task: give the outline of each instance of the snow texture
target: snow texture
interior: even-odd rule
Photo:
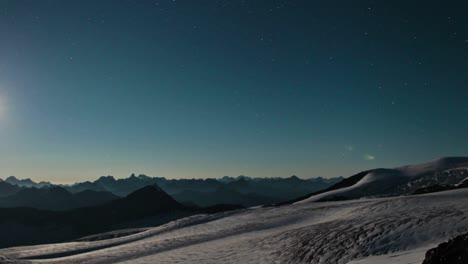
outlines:
[[[0,250],[0,262],[5,263],[175,263],[348,263],[358,264],[379,263],[421,263],[427,250],[455,235],[466,232],[468,225],[468,189],[456,190],[425,195],[332,202],[294,204],[285,206],[251,209],[212,215],[198,215],[182,219],[157,227],[126,236],[107,239],[108,234],[103,236],[104,240],[65,243],[11,248]]]

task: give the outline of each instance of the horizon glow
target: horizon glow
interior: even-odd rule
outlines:
[[[461,8],[429,2],[423,5],[404,1],[381,3],[366,1],[336,7],[334,3],[303,1],[219,1],[204,5],[189,1],[124,1],[30,1],[17,0],[0,2],[0,179],[13,175],[19,178],[65,183],[97,179],[101,175],[113,175],[117,178],[126,177],[132,173],[171,178],[213,178],[228,175],[246,175],[256,177],[286,177],[296,175],[302,178],[348,176],[364,170],[380,167],[388,168],[423,162],[446,156],[468,156],[468,108],[465,101],[468,96],[468,46],[466,26],[468,19]]]

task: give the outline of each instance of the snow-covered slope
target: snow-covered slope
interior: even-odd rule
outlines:
[[[426,250],[455,235],[466,232],[468,225],[468,189],[458,190],[424,195],[334,202],[294,204],[278,207],[263,208],[213,215],[200,215],[182,219],[129,236],[98,241],[55,244],[12,248],[0,250],[0,259],[14,263],[346,263],[356,261],[352,263],[421,263]]]
[[[310,196],[306,199],[296,202],[301,203],[332,200],[355,199],[365,197],[381,197],[412,194],[416,189],[436,184],[444,185],[449,184],[456,184],[462,181],[468,177],[468,171],[466,168],[468,165],[468,157],[451,157],[449,158],[443,158],[420,164],[400,167],[392,169],[376,169],[368,171],[366,175],[352,186]]]
[[[413,165],[409,165],[396,168],[396,170],[400,171],[406,175],[414,177],[425,173],[435,171],[439,171],[468,166],[468,157],[444,157],[446,158],[441,158],[431,161],[424,163]]]

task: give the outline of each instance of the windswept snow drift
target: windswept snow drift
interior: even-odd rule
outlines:
[[[426,195],[320,203],[306,203],[210,215],[200,215],[182,219],[129,236],[97,241],[67,243],[11,248],[0,250],[0,259],[14,263],[190,263],[347,263],[351,261],[355,263],[422,263],[425,251],[455,235],[466,232],[468,225],[468,189],[457,190]]]

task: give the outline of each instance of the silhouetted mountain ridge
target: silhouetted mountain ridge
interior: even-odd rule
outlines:
[[[41,189],[59,186],[74,194],[86,191],[92,191],[100,193],[108,192],[120,197],[124,197],[133,192],[146,186],[156,184],[175,199],[184,204],[193,204],[199,206],[212,206],[222,202],[228,204],[239,204],[245,206],[253,206],[280,202],[302,196],[311,192],[323,189],[341,180],[341,178],[326,179],[322,178],[302,179],[294,175],[287,178],[254,178],[246,176],[230,177],[226,176],[220,179],[168,179],[160,177],[152,177],[132,174],[129,178],[117,179],[112,176],[102,176],[93,182],[88,181],[67,185],[53,185],[49,183],[39,184],[29,179],[20,180],[10,175],[7,180],[13,184],[0,186],[0,197],[12,195],[24,188],[36,188]],[[42,202],[14,202],[12,197],[9,202],[0,202],[0,206],[9,207],[16,205],[23,205],[41,209],[62,210],[70,209],[79,207],[81,203],[69,202],[67,208],[65,201],[61,206],[59,202],[52,206],[46,199]],[[86,206],[93,205],[91,199],[84,203]],[[99,196],[97,196],[95,204],[100,204]]]
[[[178,202],[156,185],[152,185],[141,188],[123,198],[119,198],[98,206],[84,207],[66,211],[53,211],[22,207],[12,208],[0,208],[0,233],[4,236],[12,239],[0,240],[0,247],[44,243],[49,243],[70,240],[93,234],[131,227],[156,226],[183,217],[203,213],[213,213],[221,211],[239,209],[239,205],[219,205],[207,208],[191,207],[183,205]],[[71,194],[61,187],[47,189],[50,193],[73,197],[78,194]],[[43,192],[47,190],[36,190],[26,189],[25,193]],[[12,224],[16,228],[11,228]]]
[[[9,176],[5,181],[13,185],[15,185],[21,187],[29,187],[27,188],[33,187],[40,188],[45,187],[49,187],[53,185],[49,182],[44,182],[44,181],[37,183],[28,178],[20,180],[13,176]]]
[[[47,210],[67,210],[82,207],[100,205],[119,198],[118,197],[109,192],[99,192],[88,190],[74,194],[72,194],[62,187],[58,186],[54,186],[49,188],[23,188],[19,189],[14,193],[8,196],[0,198],[0,207],[28,207]]]
[[[160,177],[151,177],[144,175],[138,175],[132,174],[129,178],[117,179],[111,176],[103,176],[93,182],[89,182],[77,183],[64,187],[72,193],[88,189],[109,191],[119,196],[124,197],[131,192],[148,185],[156,184],[178,201],[185,203],[192,203],[201,206],[211,206],[223,201],[230,204],[241,204],[244,206],[260,205],[266,202],[279,202],[297,197],[315,191],[325,188],[341,180],[343,178],[323,179],[325,178],[301,179],[295,175],[288,178],[253,178],[245,176],[231,177],[226,176],[220,179],[168,179]],[[228,193],[222,193],[218,190],[224,190]]]

